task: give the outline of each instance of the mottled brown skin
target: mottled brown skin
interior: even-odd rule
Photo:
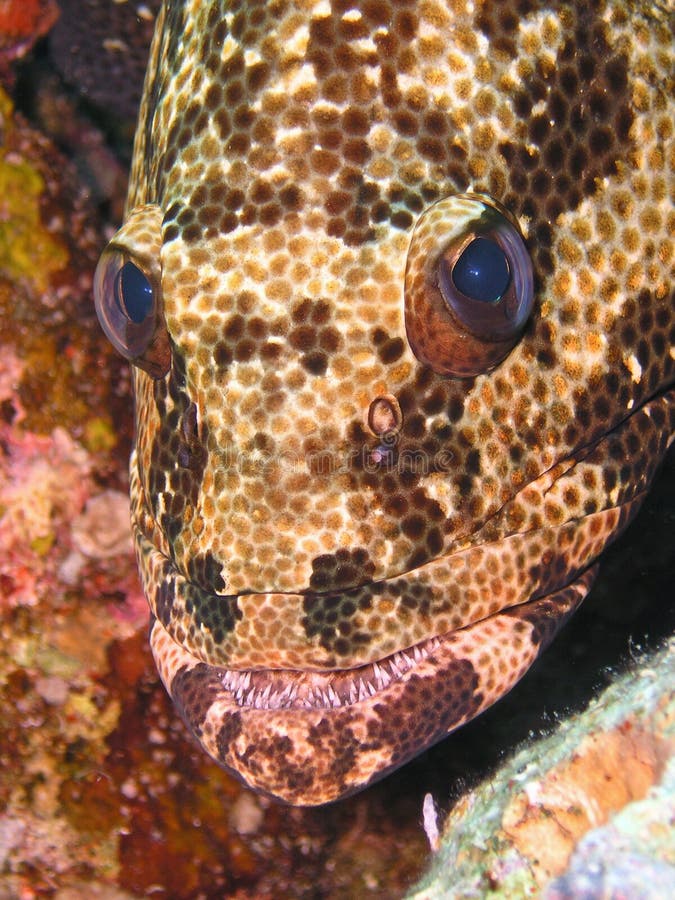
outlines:
[[[634,515],[672,438],[674,417],[673,184],[672,40],[666,16],[650,4],[395,2],[280,2],[166,2],[153,44],[128,199],[128,221],[115,240],[152,277],[161,312],[149,359],[134,358],[137,438],[131,464],[133,523],[140,569],[153,614],[151,644],[163,681],[188,725],[211,755],[257,789],[294,804],[320,804],[363,788],[483,710],[513,686],[585,595],[593,578],[593,561]],[[434,202],[458,193],[485,194],[504,207],[525,236],[534,269],[535,311],[501,363],[479,341],[471,352],[480,374],[461,379],[437,370],[434,343],[448,322],[421,315],[434,284],[422,274],[449,226],[433,224],[428,246],[415,241],[416,225],[432,222]],[[429,352],[422,362],[408,340],[412,330]]]

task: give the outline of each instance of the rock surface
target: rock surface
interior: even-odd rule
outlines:
[[[430,900],[442,897],[542,897],[551,900],[606,897],[657,898],[672,896],[675,890],[675,841],[673,830],[675,815],[675,638],[662,651],[648,655],[591,703],[586,711],[563,722],[549,737],[526,746],[478,788],[464,795],[447,818],[437,853],[419,887],[407,895],[410,900]]]

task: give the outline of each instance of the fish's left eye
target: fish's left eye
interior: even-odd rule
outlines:
[[[481,195],[454,195],[438,202],[423,213],[414,229],[407,261],[405,285],[405,320],[410,347],[419,359],[439,374],[467,377],[486,372],[495,367],[515,345],[533,308],[534,297],[532,265],[526,246],[515,221],[494,201]]]
[[[170,346],[163,314],[159,265],[159,252],[161,244],[161,215],[158,207],[146,206],[134,211],[103,252],[99,261],[94,278],[94,294],[97,316],[106,335],[117,351],[135,365],[155,378],[163,377],[170,367]]]

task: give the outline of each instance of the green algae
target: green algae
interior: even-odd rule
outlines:
[[[84,429],[83,442],[86,448],[90,453],[96,454],[112,451],[118,442],[118,436],[110,419],[102,416],[95,416],[87,422]]]
[[[51,235],[41,221],[40,201],[45,189],[44,179],[34,166],[16,153],[0,148],[0,270],[9,280],[26,279],[33,283],[38,291],[46,289],[51,275],[65,267],[68,261],[68,253],[64,245]],[[7,95],[0,91],[0,116],[5,126],[11,121],[12,105]]]
[[[46,534],[35,538],[30,543],[30,548],[37,556],[42,557],[47,556],[55,542],[55,534]]]

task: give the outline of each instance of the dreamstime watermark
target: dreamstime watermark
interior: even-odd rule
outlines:
[[[287,474],[307,474],[319,477],[331,477],[362,472],[368,474],[407,473],[420,477],[435,473],[452,471],[454,455],[449,449],[442,449],[432,454],[419,447],[400,447],[395,437],[381,440],[377,445],[342,451],[324,450],[301,453],[283,451],[270,453],[262,450],[245,451],[229,446],[220,452],[219,468],[235,470],[245,477],[261,477],[273,479]]]

